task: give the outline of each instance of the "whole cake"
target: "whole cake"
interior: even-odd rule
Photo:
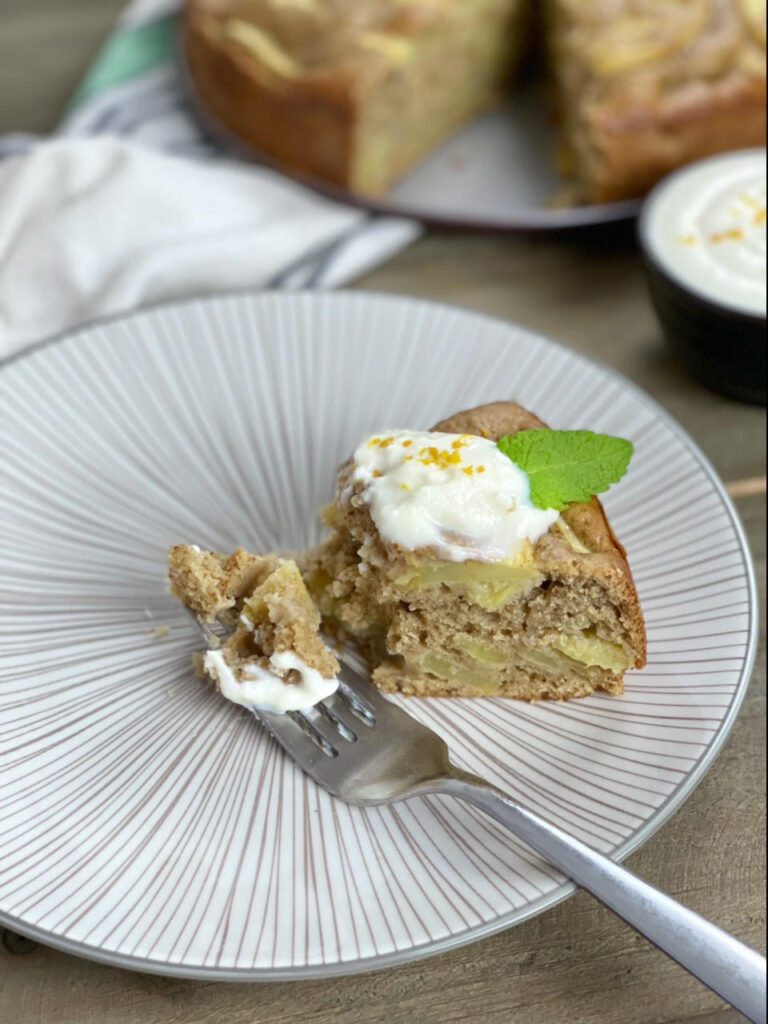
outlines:
[[[429,696],[503,696],[532,700],[583,696],[597,689],[620,694],[625,671],[645,664],[645,635],[642,614],[624,551],[611,530],[595,493],[622,477],[633,449],[629,442],[585,431],[554,431],[514,402],[501,402],[458,413],[428,431],[396,430],[365,437],[339,471],[334,502],[323,512],[330,534],[295,562],[238,550],[228,557],[180,544],[169,551],[171,590],[202,619],[217,618],[234,628],[222,648],[206,654],[203,667],[229,699],[284,710],[308,706],[334,691],[338,663],[318,633],[321,619],[325,632],[357,644],[370,662],[373,680],[382,690]]]
[[[531,19],[529,0],[187,0],[184,34],[187,60],[198,96],[217,121],[289,171],[339,185],[363,195],[376,196],[461,123],[500,96],[536,26],[543,32],[561,134],[564,167],[576,182],[576,199],[597,202],[638,196],[664,174],[683,163],[719,151],[765,143],[765,0],[550,0],[532,7],[545,17]]]

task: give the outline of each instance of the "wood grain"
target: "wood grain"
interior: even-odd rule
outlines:
[[[565,903],[509,931],[451,953],[392,970],[334,981],[246,984],[177,981],[113,969],[6,937],[0,949],[0,1024],[295,1024],[304,1020],[340,1024],[446,1024],[463,1021],[511,1024],[733,1024],[742,1018],[582,892]],[[470,307],[536,329],[608,364],[647,390],[691,433],[731,489],[752,546],[761,594],[765,592],[765,501],[755,482],[765,475],[765,411],[714,396],[692,381],[665,348],[648,302],[632,228],[626,227],[549,237],[431,234],[360,282],[360,287],[421,295]],[[632,869],[751,944],[765,948],[765,625],[756,667],[740,716],[718,760],[684,807],[627,862]],[[0,130],[48,130],[123,0],[4,0],[0,32]]]
[[[734,498],[745,497],[752,495],[763,494],[766,492],[766,476],[754,477],[743,480],[739,480],[731,481],[726,484],[726,489],[729,495]]]

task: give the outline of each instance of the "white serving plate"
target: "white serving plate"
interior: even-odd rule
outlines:
[[[164,584],[168,544],[191,541],[206,547],[302,548],[320,536],[317,509],[332,493],[334,469],[364,433],[395,426],[425,427],[459,408],[513,397],[559,428],[587,427],[631,438],[637,449],[627,477],[605,495],[607,512],[629,555],[648,625],[649,665],[627,677],[626,695],[530,705],[502,699],[403,699],[408,710],[444,734],[459,765],[487,776],[530,808],[616,858],[624,858],[669,818],[706,772],[733,722],[747,684],[756,640],[754,580],[742,529],[719,480],[691,440],[651,399],[616,374],[544,338],[503,322],[426,302],[362,293],[236,295],[169,305],[101,323],[34,349],[0,369],[2,456],[0,473],[0,835],[0,922],[53,946],[121,966],[171,975],[245,980],[337,975],[396,964],[472,941],[537,914],[573,892],[573,886],[502,829],[467,805],[434,797],[365,810],[340,804],[302,775],[246,711],[225,702],[191,671],[198,634]]]

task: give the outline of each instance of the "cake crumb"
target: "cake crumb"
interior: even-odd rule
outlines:
[[[156,639],[162,639],[168,636],[171,631],[171,627],[168,625],[162,625],[157,627],[153,630],[153,634]]]

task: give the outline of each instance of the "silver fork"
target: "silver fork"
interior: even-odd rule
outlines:
[[[516,835],[576,883],[586,889],[667,954],[757,1024],[766,1022],[766,959],[696,913],[656,889],[620,865],[527,810],[485,780],[452,764],[445,741],[381,694],[345,657],[337,693],[305,712],[276,713],[254,707],[250,709],[283,748],[314,781],[345,802],[364,806],[391,802],[427,794],[440,794],[459,798],[479,808]],[[209,628],[200,626],[210,648],[218,645],[218,638]]]

